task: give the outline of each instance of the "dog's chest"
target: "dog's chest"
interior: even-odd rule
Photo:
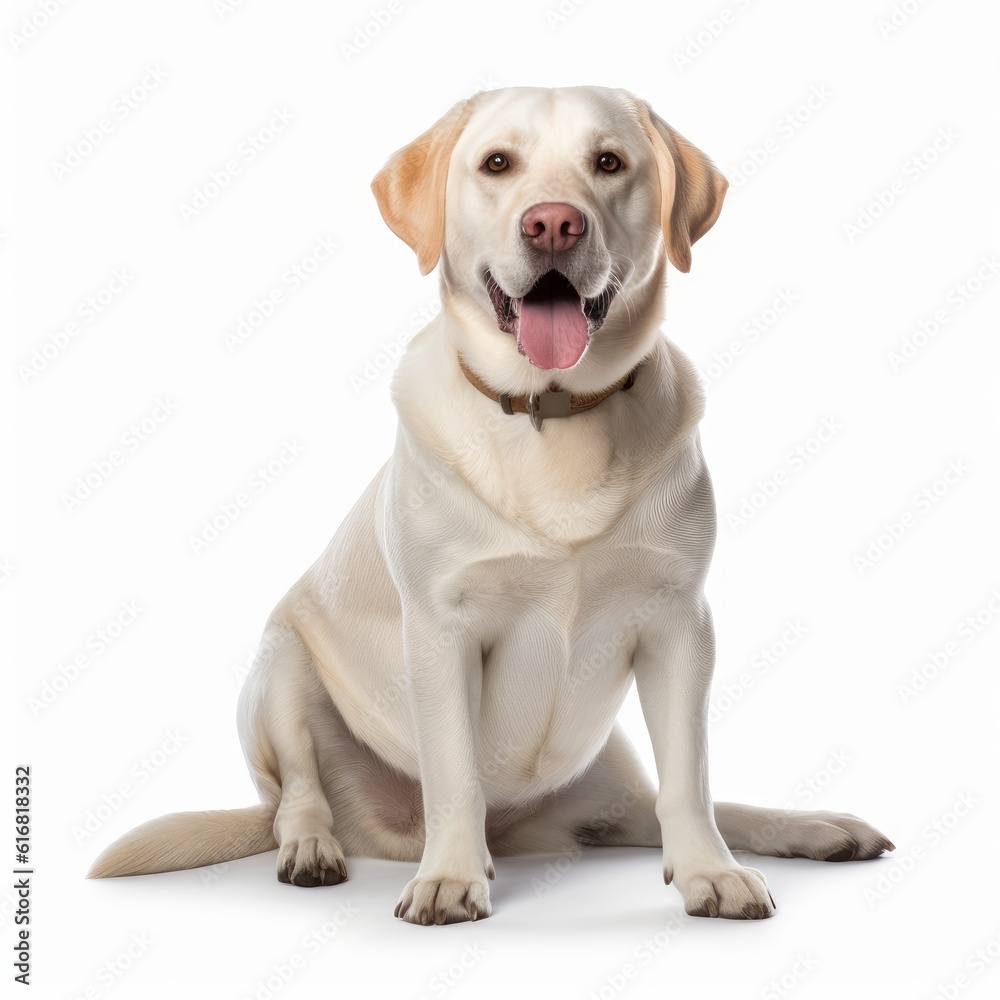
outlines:
[[[474,451],[465,450],[453,458],[454,465],[479,498],[504,520],[528,529],[532,533],[559,544],[578,545],[605,532],[618,516],[635,501],[639,482],[645,470],[632,449],[615,440],[598,421],[585,423],[586,415],[546,420],[541,431],[524,433],[524,427],[514,423],[504,424]]]
[[[482,656],[482,683],[479,718],[480,750],[487,790],[500,801],[549,790],[573,778],[603,746],[630,684],[632,656],[641,626],[662,609],[665,596],[657,573],[633,552],[596,550],[577,553],[561,559],[513,558],[466,566],[455,582],[456,625],[480,637]]]

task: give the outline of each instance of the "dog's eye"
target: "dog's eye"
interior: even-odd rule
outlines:
[[[611,152],[605,152],[600,154],[597,160],[597,165],[600,170],[610,173],[617,172],[623,165],[621,159],[615,154]]]
[[[510,165],[507,157],[503,153],[495,152],[489,155],[484,162],[484,166],[493,172],[500,172],[506,170]]]

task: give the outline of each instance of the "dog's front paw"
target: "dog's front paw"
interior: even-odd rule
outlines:
[[[277,859],[277,876],[279,881],[305,887],[324,886],[338,884],[348,879],[343,852],[338,842],[331,834],[309,835],[282,842]]]
[[[720,917],[734,919],[763,919],[773,915],[775,906],[763,876],[758,870],[732,863],[693,865],[689,870],[665,871],[665,881],[676,885],[684,899],[686,913],[693,916]]]
[[[395,915],[411,923],[429,925],[484,919],[492,914],[488,886],[485,878],[466,879],[459,877],[423,877],[418,875],[405,886],[395,909]]]

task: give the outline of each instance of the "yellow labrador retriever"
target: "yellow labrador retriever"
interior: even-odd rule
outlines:
[[[660,332],[666,264],[689,271],[692,245],[717,221],[727,184],[708,158],[634,97],[621,89],[501,89],[465,100],[389,161],[372,185],[388,227],[414,249],[423,274],[440,264],[443,311],[409,345],[391,386],[400,421],[395,449],[321,556],[273,612],[239,704],[240,739],[263,802],[247,809],[177,814],[146,823],[106,849],[89,874],[98,878],[210,865],[278,847],[277,878],[301,886],[331,885],[346,879],[345,853],[420,862],[395,907],[397,916],[422,925],[488,917],[492,854],[577,851],[581,844],[662,846],[664,879],[678,886],[690,915],[768,918],[774,907],[761,873],[736,863],[731,850],[834,861],[872,858],[893,847],[881,833],[850,814],[792,813],[712,801],[707,779],[706,712],[713,667],[713,623],[703,590],[717,529],[712,490],[698,438],[704,397],[693,364]],[[615,717],[634,677],[655,753],[660,790],[652,788]]]

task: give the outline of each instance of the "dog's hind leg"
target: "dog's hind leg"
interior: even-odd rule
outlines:
[[[605,747],[583,775],[558,792],[540,809],[495,835],[496,852],[502,855],[575,850],[582,846],[660,846],[660,828],[654,812],[655,791],[623,729],[616,723]]]
[[[264,635],[262,650],[240,698],[240,730],[247,759],[262,795],[278,801],[273,830],[278,843],[277,874],[279,881],[307,887],[338,884],[348,877],[342,848],[332,832],[334,819],[322,782],[316,748],[316,734],[332,711],[328,695],[319,681],[312,658],[294,629],[270,624]]]
[[[896,848],[881,832],[852,814],[823,811],[800,811],[765,808],[718,801],[715,805],[715,817],[718,828],[730,850],[744,850],[767,856],[807,858],[824,861],[868,860]]]

